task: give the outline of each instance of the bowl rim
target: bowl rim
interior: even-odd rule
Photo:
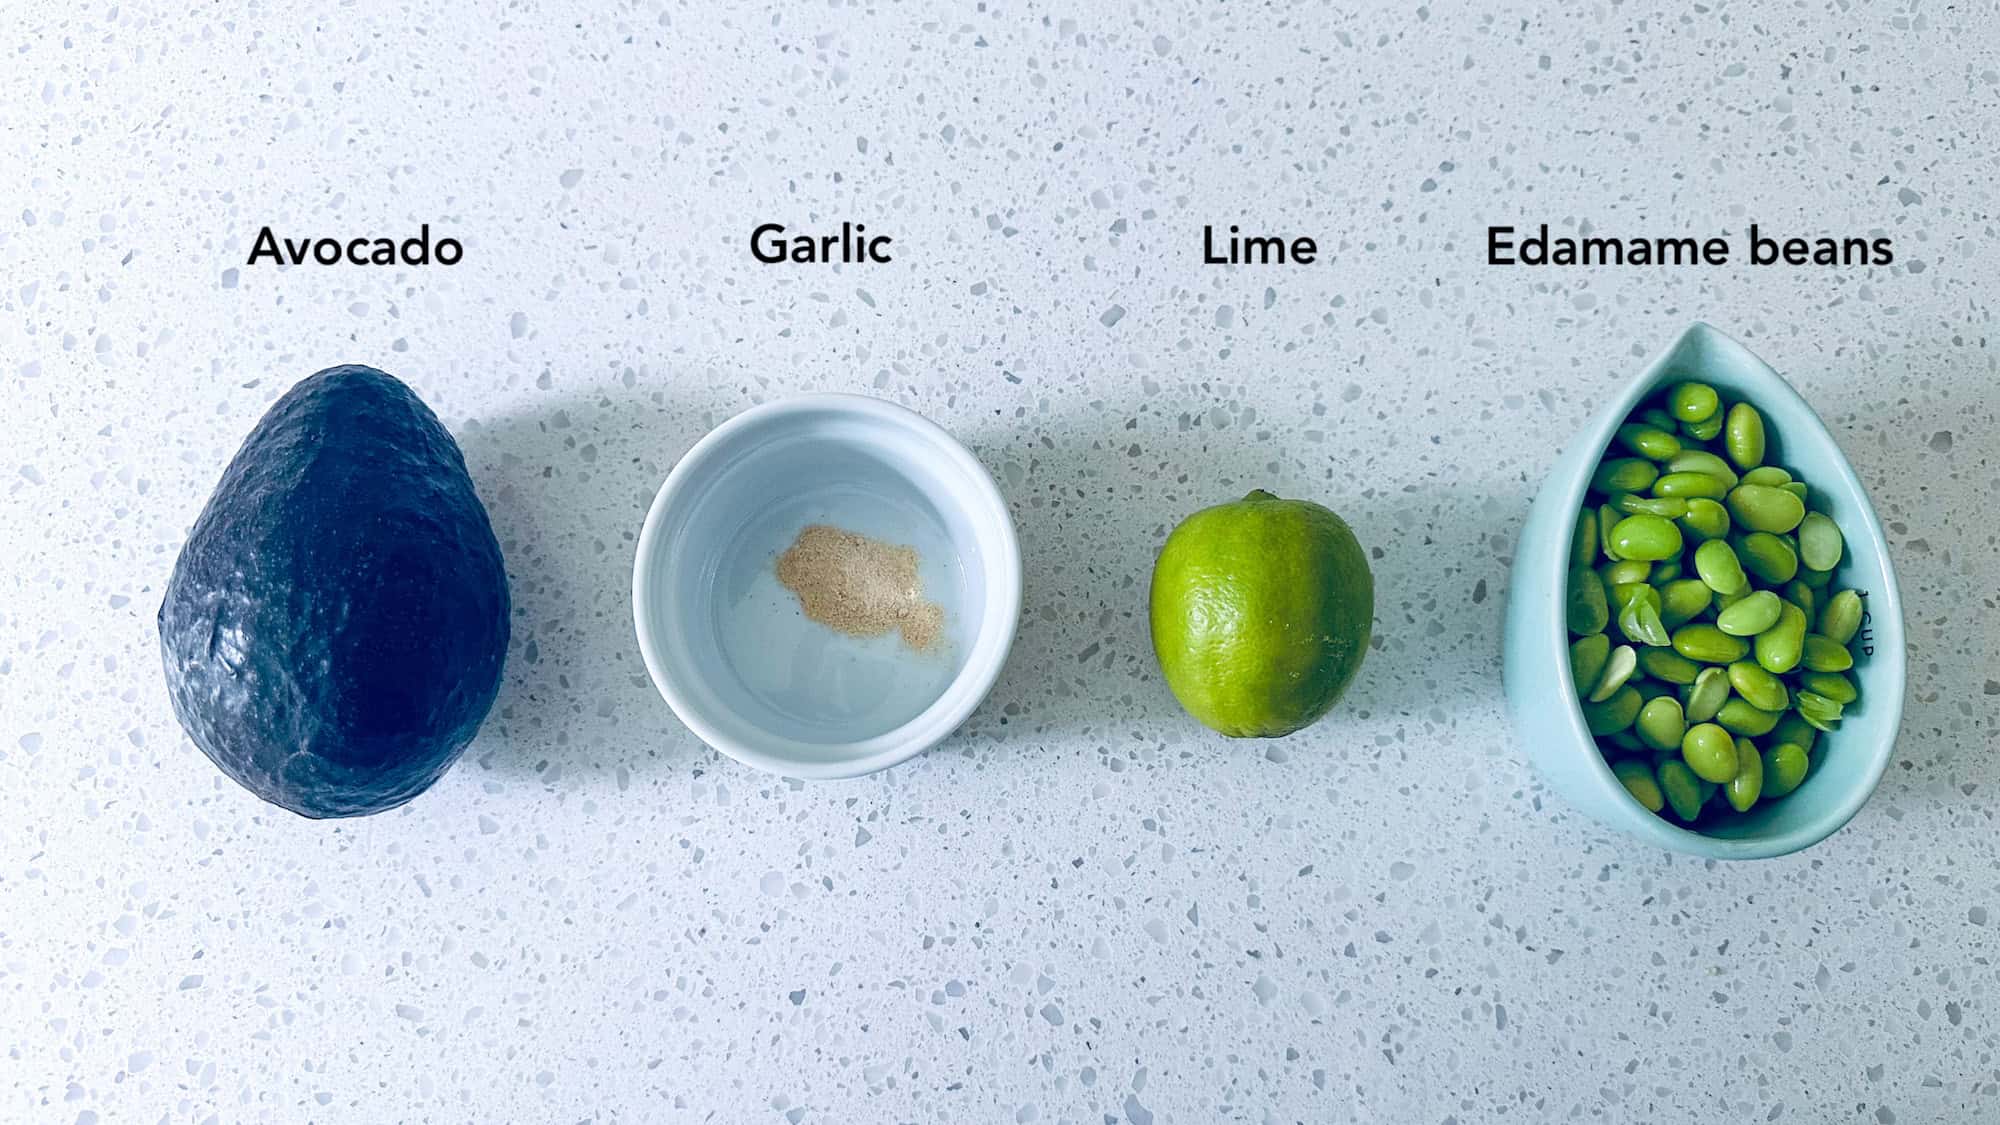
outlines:
[[[986,467],[948,432],[905,406],[867,395],[841,392],[818,392],[785,397],[749,407],[703,435],[675,463],[650,504],[635,550],[632,583],[634,624],[643,663],[653,684],[680,721],[710,747],[741,763],[781,775],[810,780],[858,777],[902,763],[943,740],[969,717],[994,686],[1005,664],[1017,630],[1022,596],[1022,565],[1017,533],[1008,505]],[[695,498],[695,471],[727,448],[733,438],[752,427],[787,418],[795,420],[829,414],[859,418],[878,427],[902,429],[925,439],[968,484],[973,501],[965,513],[980,529],[994,532],[996,551],[982,553],[986,596],[977,640],[949,684],[922,712],[889,731],[852,742],[817,743],[771,734],[755,742],[733,736],[717,726],[669,674],[655,626],[657,606],[646,577],[665,551],[664,528],[670,513]]]
[[[1587,775],[1608,807],[1627,813],[1616,826],[1667,849],[1718,859],[1758,859],[1786,855],[1825,840],[1849,822],[1872,795],[1891,758],[1901,723],[1907,680],[1907,661],[1902,603],[1888,542],[1863,483],[1822,418],[1785,378],[1736,339],[1703,321],[1694,321],[1598,412],[1572,442],[1586,444],[1591,454],[1560,486],[1558,513],[1575,513],[1587,491],[1590,477],[1618,429],[1641,400],[1679,373],[1676,361],[1691,348],[1702,347],[1723,352],[1753,388],[1754,406],[1777,400],[1804,413],[1818,428],[1819,436],[1833,449],[1838,481],[1854,500],[1854,520],[1861,537],[1841,528],[1852,553],[1858,537],[1878,562],[1885,580],[1881,592],[1870,591],[1869,615],[1884,632],[1871,659],[1886,659],[1889,689],[1884,700],[1887,736],[1867,747],[1842,795],[1809,821],[1787,831],[1751,837],[1720,837],[1675,825],[1640,806],[1617,778],[1588,729],[1570,670],[1567,629],[1561,625],[1542,631],[1541,652],[1558,670],[1565,703],[1561,713],[1571,735],[1587,750]],[[1559,608],[1567,597],[1569,547],[1575,517],[1570,514],[1555,539],[1553,580]]]

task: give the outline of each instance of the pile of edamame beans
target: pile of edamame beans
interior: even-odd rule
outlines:
[[[1782,468],[1768,463],[1764,417],[1749,402],[1724,403],[1714,386],[1689,380],[1675,384],[1628,419],[1595,472],[1576,530],[1566,594],[1571,670],[1588,727],[1626,790],[1649,810],[1688,824],[1744,812],[1794,791],[1812,768],[1815,737],[1836,728],[1845,708],[1858,700],[1848,645],[1861,626],[1864,608],[1858,592],[1832,588],[1831,576],[1845,549],[1841,531],[1827,515],[1813,509],[1811,489]]]

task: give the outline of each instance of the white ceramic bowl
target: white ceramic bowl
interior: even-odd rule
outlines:
[[[746,764],[802,779],[853,777],[898,764],[942,740],[968,717],[996,681],[1011,646],[1021,603],[1021,566],[1015,528],[995,483],[978,461],[945,431],[900,406],[861,395],[817,394],[773,402],[748,410],[707,434],[675,466],[653,502],[640,536],[634,568],[634,612],[640,648],[650,677],[679,718],[710,746]],[[805,618],[796,596],[777,581],[776,559],[810,524],[825,524],[918,551],[924,598],[944,607],[944,635],[920,652],[895,635],[855,638]]]

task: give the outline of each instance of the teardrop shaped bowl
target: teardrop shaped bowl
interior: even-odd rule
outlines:
[[[1849,821],[1872,794],[1890,759],[1901,718],[1906,676],[1905,636],[1901,601],[1882,529],[1859,479],[1820,418],[1786,381],[1740,343],[1708,325],[1696,322],[1596,414],[1556,460],[1532,506],[1514,557],[1505,630],[1503,677],[1516,732],[1531,763],[1562,797],[1603,824],[1657,846],[1703,858],[1752,859],[1787,855],[1826,839]],[[1638,805],[1615,777],[1585,723],[1570,671],[1564,608],[1568,553],[1588,482],[1619,426],[1644,399],[1664,385],[1691,378],[1709,382],[1729,400],[1747,400],[1763,414],[1771,438],[1766,462],[1785,466],[1812,488],[1815,507],[1835,519],[1847,544],[1832,584],[1863,593],[1867,616],[1854,644],[1857,660],[1850,674],[1861,694],[1835,731],[1818,737],[1809,778],[1794,792],[1702,832],[1680,827]]]

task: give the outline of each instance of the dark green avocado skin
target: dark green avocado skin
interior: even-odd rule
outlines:
[[[226,774],[265,800],[312,819],[367,815],[402,805],[432,785],[469,744],[499,691],[509,637],[509,594],[501,552],[455,441],[429,408],[403,382],[371,367],[341,365],[299,382],[268,411],[229,464],[178,557],[158,617],[166,680],[178,718],[193,740]]]

